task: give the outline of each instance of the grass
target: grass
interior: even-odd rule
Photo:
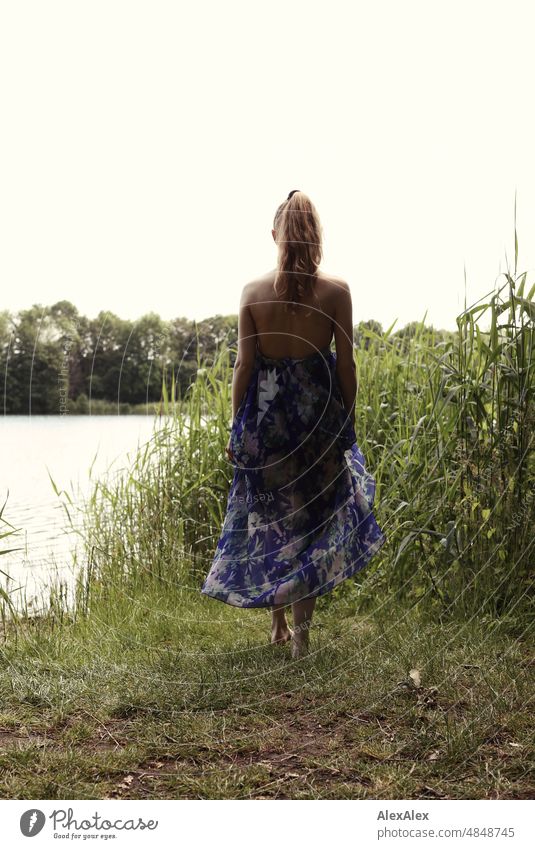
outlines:
[[[80,505],[85,556],[79,567],[74,604],[67,604],[65,587],[53,588],[44,616],[14,609],[10,592],[0,587],[2,630],[0,685],[0,794],[8,798],[525,798],[533,796],[533,529],[535,517],[534,286],[528,292],[526,273],[518,274],[515,227],[515,268],[488,298],[459,315],[457,333],[443,333],[416,323],[404,333],[360,331],[355,352],[358,376],[356,436],[377,482],[375,513],[388,541],[366,569],[317,601],[310,657],[292,662],[288,647],[270,647],[268,612],[236,609],[199,595],[223,520],[232,468],[223,457],[230,423],[232,350],[222,344],[213,363],[198,363],[197,379],[183,398],[176,395],[177,375],[164,376],[162,409],[167,415],[123,476],[97,480],[88,503]],[[68,500],[64,506],[69,517],[77,507]]]
[[[530,767],[533,756],[532,706],[534,665],[530,627],[512,636],[505,624],[475,618],[443,624],[430,622],[417,611],[385,604],[365,616],[355,616],[341,598],[316,616],[310,657],[293,662],[288,646],[270,647],[266,611],[239,611],[155,581],[136,597],[103,588],[95,595],[91,615],[56,623],[47,616],[14,633],[2,648],[0,736],[1,796],[10,798],[531,798],[535,789]]]

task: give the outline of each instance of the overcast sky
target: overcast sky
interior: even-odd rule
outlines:
[[[393,1],[303,0],[176,2],[121,0],[0,2],[1,131],[0,136],[0,309],[17,309],[67,298],[89,317],[107,309],[132,320],[151,310],[165,318],[235,313],[242,285],[275,266],[277,255],[271,232],[273,213],[292,188],[307,191],[319,211],[324,231],[323,270],[345,278],[352,288],[355,322],[374,318],[387,325],[423,318],[439,327],[453,327],[464,302],[464,265],[470,304],[492,288],[501,272],[514,263],[514,198],[516,189],[520,268],[535,276],[535,208],[533,2],[458,0]]]

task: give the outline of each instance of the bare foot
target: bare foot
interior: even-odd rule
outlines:
[[[308,628],[296,628],[291,637],[291,655],[293,659],[298,659],[308,654],[309,652],[309,633]]]
[[[283,644],[291,640],[293,633],[292,629],[287,626],[285,629],[276,628],[272,629],[271,638],[271,644]]]

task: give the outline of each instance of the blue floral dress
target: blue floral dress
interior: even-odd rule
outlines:
[[[268,358],[258,351],[249,384],[231,426],[230,446],[234,459],[234,472],[223,525],[212,564],[200,592],[236,607],[269,607],[327,593],[340,583],[362,569],[387,540],[372,512],[376,481],[365,468],[364,458],[357,444],[354,428],[345,410],[335,372],[336,354],[329,347],[304,358]]]

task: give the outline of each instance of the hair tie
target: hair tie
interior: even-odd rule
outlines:
[[[287,200],[289,200],[292,196],[292,195],[301,190],[292,190],[288,195]]]

